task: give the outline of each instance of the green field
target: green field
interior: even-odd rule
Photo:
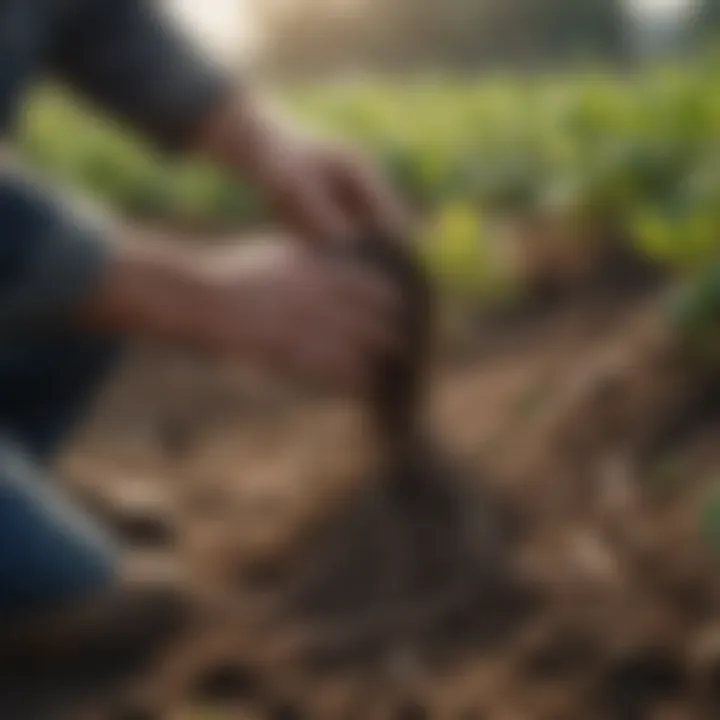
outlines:
[[[720,62],[714,57],[683,66],[652,68],[633,75],[618,76],[591,70],[544,78],[491,77],[482,79],[437,77],[401,82],[365,81],[330,87],[294,88],[284,98],[300,116],[360,143],[378,157],[414,204],[428,214],[426,247],[433,266],[457,291],[479,292],[493,286],[495,230],[507,218],[542,217],[573,231],[613,227],[644,254],[688,274],[707,267],[717,253],[720,234]],[[254,194],[203,166],[161,159],[125,133],[82,112],[62,94],[44,89],[31,104],[24,146],[37,163],[130,215],[202,226],[246,226],[264,217]]]

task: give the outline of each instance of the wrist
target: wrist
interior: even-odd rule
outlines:
[[[267,175],[272,172],[272,159],[280,125],[279,114],[273,108],[268,98],[256,93],[243,93],[237,92],[230,96],[210,114],[198,138],[197,148],[201,154],[218,164],[243,177],[262,185]]]
[[[158,248],[142,248],[128,246],[118,248],[109,262],[104,275],[96,290],[79,314],[78,321],[86,329],[142,336],[153,340],[177,343],[192,343],[201,321],[199,316],[207,303],[208,284],[200,265],[176,252]]]

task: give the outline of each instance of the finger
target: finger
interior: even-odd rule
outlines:
[[[376,373],[378,359],[385,355],[400,351],[404,343],[404,337],[397,317],[386,312],[380,312],[365,305],[331,293],[314,307],[308,306],[304,307],[304,318],[296,316],[295,329],[295,339],[310,359],[326,360],[330,367],[330,374],[336,374],[335,368],[348,375],[347,381],[358,389],[367,387],[368,382]]]
[[[345,261],[337,263],[330,278],[338,297],[351,305],[355,305],[379,313],[383,313],[394,319],[399,317],[404,305],[404,300],[400,288],[380,273],[359,265]]]
[[[317,324],[318,332],[322,334],[321,341],[326,340],[334,345],[357,355],[363,359],[368,358],[371,362],[380,355],[400,351],[404,343],[404,334],[397,319],[385,313],[378,313],[356,304],[335,302],[324,308],[323,317]]]
[[[347,343],[354,352],[371,362],[384,355],[393,354],[401,352],[404,345],[404,336],[398,322],[389,322],[387,317],[379,317],[356,308],[338,316],[337,322],[342,324],[345,331],[349,336]]]
[[[310,342],[306,341],[296,356],[295,372],[298,378],[324,388],[353,394],[363,392],[368,383],[369,373],[368,363],[364,361],[363,354],[358,352],[351,344],[339,341],[337,337],[327,334]]]
[[[353,226],[350,218],[344,211],[341,204],[328,192],[326,184],[321,178],[298,173],[277,184],[275,199],[276,209],[307,240],[322,244],[332,244],[349,242],[353,234]]]
[[[339,195],[339,200],[350,213],[361,222],[364,230],[376,230],[396,240],[400,240],[411,234],[412,228],[410,213],[384,174],[373,164],[361,157],[351,155],[335,167],[333,181]]]
[[[356,384],[359,373],[359,344],[348,339],[353,336],[346,320],[337,317],[331,303],[326,303],[321,293],[315,300],[308,300],[307,296],[297,297],[294,302],[289,304],[281,317],[270,318],[261,332],[262,353],[258,358],[265,370],[304,385],[323,386],[336,390],[345,389]]]

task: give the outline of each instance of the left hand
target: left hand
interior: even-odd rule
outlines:
[[[400,238],[407,234],[409,223],[406,210],[396,192],[379,169],[361,154],[338,142],[316,138],[282,121],[280,117],[251,99],[245,98],[223,117],[217,118],[214,133],[208,135],[211,154],[233,169],[242,173],[261,191],[286,227],[305,239],[328,244],[350,242],[370,231],[377,231],[389,236]]]

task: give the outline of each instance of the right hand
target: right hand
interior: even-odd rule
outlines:
[[[143,334],[150,339],[189,346],[244,361],[261,369],[334,390],[361,392],[372,382],[377,358],[399,346],[398,317],[399,299],[394,288],[377,273],[353,263],[329,259],[298,245],[288,245],[273,253],[274,247],[260,253],[256,262],[247,262],[247,252],[220,252],[190,263],[178,261],[177,253],[149,253],[145,250],[128,250],[118,258],[105,283],[81,317],[87,327]]]
[[[269,253],[258,262],[238,268],[233,266],[232,259],[220,260],[212,278],[201,328],[207,344],[224,353],[239,357],[261,368],[318,385],[352,391],[362,390],[371,382],[377,357],[396,348],[398,344],[398,298],[395,289],[377,273],[349,262],[333,261],[299,247],[290,247],[283,253]]]

